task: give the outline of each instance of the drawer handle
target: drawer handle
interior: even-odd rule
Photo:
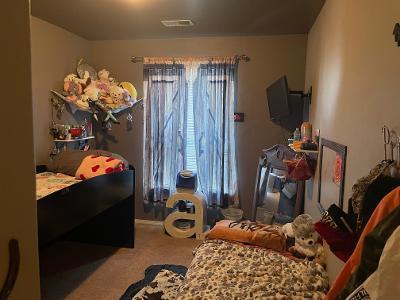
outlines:
[[[10,256],[8,272],[7,276],[0,293],[0,300],[6,300],[9,296],[15,284],[18,275],[20,262],[20,257],[19,244],[17,240],[12,238],[9,242],[9,256]]]

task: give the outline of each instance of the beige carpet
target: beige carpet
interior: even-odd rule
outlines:
[[[166,235],[160,226],[136,224],[135,249],[127,249],[99,246],[62,241],[42,250],[40,255],[42,299],[52,300],[57,299],[83,299],[110,300],[119,299],[129,285],[143,278],[145,269],[152,264],[175,264],[188,266],[192,259],[192,250],[200,243],[194,239],[176,239]]]

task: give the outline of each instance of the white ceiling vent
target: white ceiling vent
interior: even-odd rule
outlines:
[[[185,27],[194,26],[194,23],[190,20],[162,20],[161,22],[164,26],[169,27]]]

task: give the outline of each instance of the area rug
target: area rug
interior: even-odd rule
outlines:
[[[186,274],[187,270],[186,266],[164,264],[166,265],[153,265],[146,268],[145,273],[145,277],[141,280],[130,285],[125,292],[121,297],[120,300],[130,300],[136,295],[144,288],[148,286],[156,277],[161,271],[165,270],[170,271],[184,277]],[[156,299],[155,297],[151,299]]]

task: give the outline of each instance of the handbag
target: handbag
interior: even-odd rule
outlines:
[[[288,177],[293,180],[300,181],[307,180],[311,178],[314,174],[314,169],[312,165],[305,154],[303,154],[303,155],[295,157],[294,159],[288,160],[284,160],[284,162],[287,166],[288,170]]]

